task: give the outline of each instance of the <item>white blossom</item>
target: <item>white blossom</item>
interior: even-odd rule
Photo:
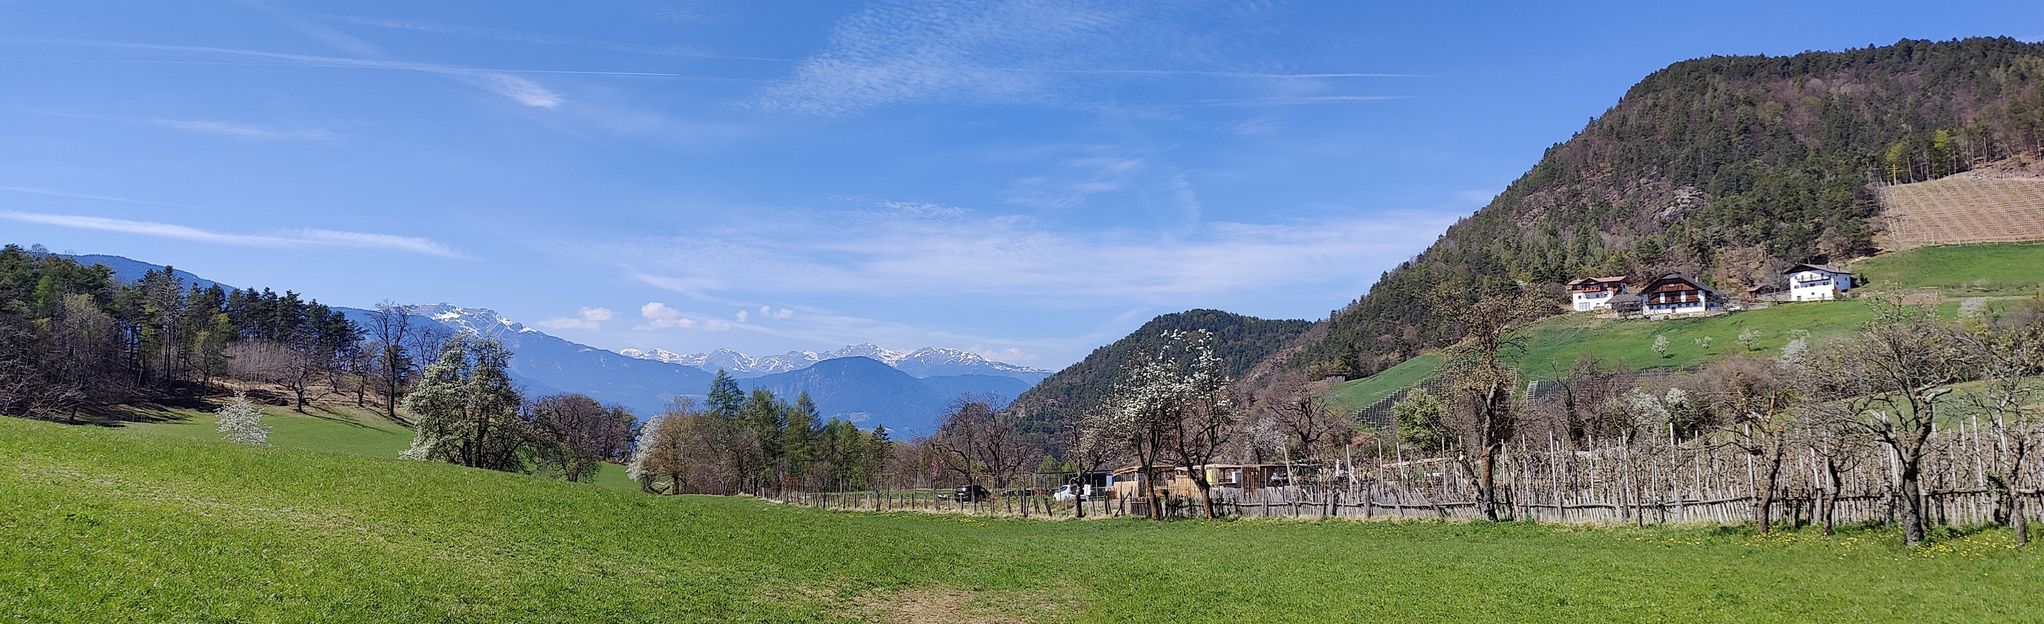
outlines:
[[[266,443],[269,428],[260,424],[263,414],[247,397],[245,393],[238,391],[229,403],[217,411],[217,430],[226,436],[229,441],[242,444],[261,445]]]

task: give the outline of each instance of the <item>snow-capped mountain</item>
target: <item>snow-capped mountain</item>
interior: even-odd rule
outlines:
[[[442,303],[440,304],[412,306],[414,313],[468,333],[485,336],[495,336],[506,332],[523,333],[539,333],[537,329],[530,328],[503,316],[492,310],[481,308],[468,308]]]
[[[1050,373],[988,360],[969,352],[952,349],[922,349],[905,353],[863,343],[824,353],[799,351],[757,359],[729,349],[691,355],[629,349],[615,352],[569,341],[527,326],[491,310],[444,304],[410,306],[416,330],[429,330],[445,336],[463,334],[487,336],[501,341],[512,353],[509,374],[529,398],[565,392],[583,393],[604,403],[624,405],[643,417],[658,413],[675,396],[699,396],[708,390],[713,372],[721,367],[745,378],[741,387],[768,389],[788,398],[808,392],[825,416],[851,418],[862,426],[883,425],[903,435],[926,435],[947,402],[961,395],[990,397],[1001,403],[1014,398]],[[160,266],[116,256],[79,256],[80,261],[108,265],[120,278],[131,281]],[[363,309],[336,307],[358,325],[367,325],[371,312]],[[214,284],[196,275],[180,272],[176,275],[189,283]]]
[[[619,353],[630,357],[694,367],[707,372],[723,370],[739,378],[750,378],[801,370],[823,361],[853,357],[873,359],[917,378],[974,374],[1011,377],[1033,384],[1050,374],[1046,370],[991,360],[971,351],[946,348],[923,348],[905,352],[862,342],[826,352],[792,351],[778,355],[754,357],[728,349],[719,349],[708,353],[678,354],[664,350],[623,349]]]

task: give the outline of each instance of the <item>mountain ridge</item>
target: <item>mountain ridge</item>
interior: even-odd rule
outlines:
[[[1261,367],[1255,384],[1273,377],[1365,377],[1457,337],[1441,306],[1465,306],[1478,297],[1527,287],[1558,294],[1561,282],[1586,275],[1690,274],[1728,294],[1776,284],[1781,268],[1796,262],[1840,262],[1872,253],[1881,212],[1873,185],[1940,178],[2044,144],[2044,45],[2003,37],[1941,41],[1903,40],[1892,45],[1781,56],[1715,56],[1677,62],[1647,75],[1568,140],[1556,144],[1490,203],[1447,229],[1429,248],[1393,269]]]
[[[748,378],[793,371],[824,361],[849,357],[867,357],[922,378],[944,375],[985,374],[1006,376],[1032,383],[1050,375],[1052,371],[992,360],[972,351],[950,348],[924,347],[909,351],[899,351],[867,343],[860,343],[825,352],[802,350],[767,356],[753,356],[727,348],[689,354],[680,354],[662,349],[619,349],[617,353],[636,358],[694,367],[707,372],[723,370],[735,377]]]
[[[659,413],[677,396],[701,397],[709,388],[713,374],[690,366],[635,357],[557,337],[486,308],[443,303],[402,306],[415,313],[414,329],[431,329],[450,335],[462,333],[500,339],[512,352],[509,374],[529,398],[571,392],[630,408],[643,419]],[[885,369],[885,373],[861,366],[847,369],[866,376],[843,373],[844,364],[831,367],[838,375],[789,376],[774,380],[773,390],[790,400],[806,391],[826,415],[866,415],[861,424],[925,433],[944,405],[958,394],[989,394],[1010,398],[1020,393],[1013,384],[1034,382],[1009,376],[964,374],[917,377],[876,359],[868,359]],[[120,256],[97,254],[68,255],[82,263],[106,266],[119,280],[132,282],[162,266]],[[868,360],[867,354],[889,357],[897,362],[911,361],[915,352],[895,352],[871,345],[852,345],[838,352],[860,354],[846,356]],[[892,407],[857,391],[869,385],[887,388],[906,402]],[[358,325],[366,325],[372,310],[337,306],[333,308]],[[188,284],[234,288],[179,269],[175,274]],[[829,387],[811,388],[790,380],[829,380]],[[901,388],[904,377],[914,388]],[[808,366],[779,374],[798,373]]]

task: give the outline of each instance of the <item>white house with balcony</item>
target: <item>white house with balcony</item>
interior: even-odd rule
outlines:
[[[1789,283],[1789,301],[1826,301],[1835,299],[1852,288],[1854,280],[1852,273],[1824,265],[1816,264],[1798,264],[1788,268],[1783,272]]]
[[[1640,291],[1644,315],[1651,318],[1660,318],[1706,314],[1722,309],[1723,302],[1718,293],[1694,279],[1681,275],[1672,274],[1663,276],[1645,285]]]
[[[1625,276],[1614,276],[1610,277],[1587,277],[1575,280],[1568,283],[1573,309],[1578,312],[1585,312],[1611,308],[1610,303],[1613,296],[1626,293]]]

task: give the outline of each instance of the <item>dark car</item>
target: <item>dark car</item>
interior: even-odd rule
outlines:
[[[953,495],[955,500],[962,502],[976,502],[988,500],[990,498],[990,494],[988,490],[982,486],[978,485],[967,485],[956,488]]]

